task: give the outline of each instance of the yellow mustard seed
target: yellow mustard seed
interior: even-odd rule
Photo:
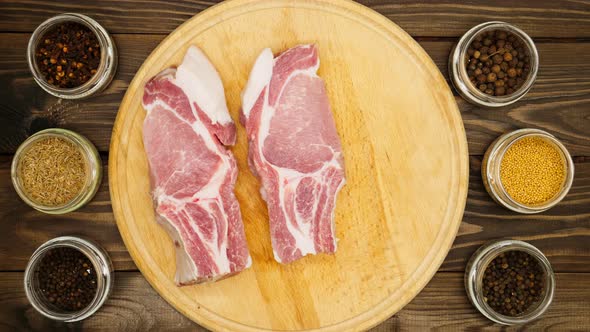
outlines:
[[[564,161],[562,156],[555,146],[540,137],[525,137],[513,143],[507,150],[502,159],[500,167],[500,178],[503,186],[507,193],[516,201],[525,205],[537,205],[548,201],[558,194],[565,180],[566,171]]]

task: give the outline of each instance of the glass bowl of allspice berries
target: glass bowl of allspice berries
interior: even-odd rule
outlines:
[[[468,297],[474,306],[485,316],[494,322],[506,325],[514,325],[527,323],[540,317],[549,307],[553,299],[555,288],[555,277],[550,263],[544,254],[536,247],[526,242],[512,239],[503,239],[486,243],[474,253],[468,262],[465,274],[465,286]]]
[[[531,88],[536,78],[539,65],[538,53],[535,45],[531,38],[523,31],[517,27],[508,23],[497,21],[478,24],[463,35],[451,53],[449,60],[449,72],[451,81],[461,96],[471,103],[478,105],[490,107],[499,107],[511,104],[522,98]]]

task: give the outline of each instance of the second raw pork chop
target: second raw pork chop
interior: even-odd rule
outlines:
[[[149,163],[153,198],[158,220],[173,239],[176,249],[176,284],[183,285],[216,280],[241,271],[252,264],[248,250],[238,203],[233,191],[237,175],[237,166],[233,155],[223,145],[234,145],[236,137],[236,129],[227,109],[222,83],[216,70],[203,53],[197,47],[190,47],[179,67],[164,70],[146,84],[143,99],[143,105],[147,112],[143,128],[143,139]]]
[[[330,108],[324,82],[316,73],[320,65],[316,45],[302,45],[289,49],[275,59],[270,49],[263,50],[254,64],[247,85],[243,92],[241,121],[245,125],[249,141],[249,165],[262,182],[261,192],[267,203],[270,220],[271,239],[275,258],[278,262],[289,263],[308,254],[336,252],[336,240],[334,226],[334,212],[337,194],[345,183],[342,149]]]

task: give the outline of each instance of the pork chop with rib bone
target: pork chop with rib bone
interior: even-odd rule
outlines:
[[[300,45],[286,51],[275,58],[270,49],[264,49],[255,62],[242,95],[242,106],[241,121],[246,128],[249,144],[249,166],[262,182],[261,193],[267,204],[269,214],[271,239],[275,259],[282,263],[289,263],[309,254],[334,253],[337,247],[334,222],[334,213],[337,195],[345,183],[344,165],[341,144],[332,115],[324,81],[316,74],[320,64],[316,45]]]
[[[153,199],[158,221],[173,239],[176,251],[176,272],[175,281],[179,286],[217,280],[237,273],[251,266],[251,258],[248,250],[238,202],[233,192],[237,174],[237,167],[234,155],[223,145],[234,145],[236,137],[236,129],[227,109],[223,87],[219,74],[200,49],[192,45],[185,54],[182,64],[177,68],[167,68],[144,85],[143,105],[147,113],[143,127],[143,140],[149,164]]]

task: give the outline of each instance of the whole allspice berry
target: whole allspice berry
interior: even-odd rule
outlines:
[[[486,78],[488,82],[495,82],[497,79],[497,75],[494,73],[492,72],[488,74]]]
[[[489,30],[481,33],[475,36],[468,49],[465,56],[465,65],[469,79],[475,88],[486,94],[494,96],[502,96],[511,94],[518,90],[526,80],[530,70],[530,57],[524,43],[520,38],[508,31],[498,30]]]

